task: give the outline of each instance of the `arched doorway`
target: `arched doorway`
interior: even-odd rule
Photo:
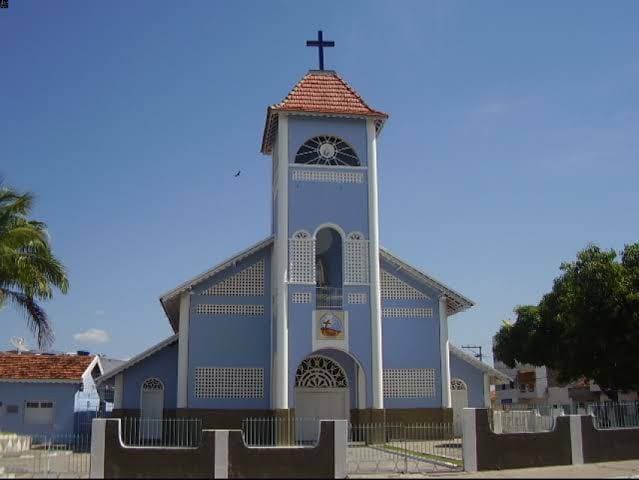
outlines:
[[[320,355],[314,355],[304,359],[297,368],[295,379],[295,415],[298,419],[297,436],[303,441],[313,441],[317,439],[319,424],[317,420],[324,419],[349,419],[350,403],[348,379],[344,369],[336,360]]]
[[[453,412],[453,430],[455,436],[461,436],[462,432],[462,427],[463,409],[468,407],[468,389],[466,383],[460,379],[455,378],[451,380],[451,400]]]
[[[139,429],[141,437],[145,439],[160,439],[162,435],[162,427],[164,396],[164,385],[158,378],[149,378],[143,382],[141,388],[140,411],[140,427]]]

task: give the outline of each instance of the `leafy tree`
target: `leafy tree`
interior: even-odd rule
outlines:
[[[33,202],[33,196],[29,193],[19,193],[0,184],[0,307],[9,303],[25,314],[29,328],[35,335],[40,348],[50,345],[54,337],[52,328],[48,316],[38,302],[52,298],[54,288],[65,294],[68,289],[68,281],[65,269],[52,253],[48,235],[45,224],[28,218]]]
[[[615,250],[603,251],[593,244],[579,252],[575,262],[563,263],[560,267],[561,275],[554,280],[552,291],[544,295],[538,305],[519,306],[515,309],[516,323],[505,322],[495,337],[494,352],[496,358],[512,368],[518,362],[539,366],[544,365],[557,371],[559,382],[571,382],[585,377],[597,383],[608,397],[617,400],[619,391],[639,390],[639,243],[625,246],[619,262]]]

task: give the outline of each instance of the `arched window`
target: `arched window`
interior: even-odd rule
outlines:
[[[460,379],[454,378],[452,379],[451,380],[451,390],[461,391],[462,390],[467,390],[467,386],[465,382]]]
[[[343,265],[342,240],[340,233],[336,230],[330,227],[323,227],[316,233],[315,246],[316,286],[322,287],[342,288]]]
[[[340,138],[333,136],[316,136],[306,141],[299,149],[295,158],[295,163],[311,165],[355,166],[360,166],[359,158],[353,148]]]
[[[295,387],[316,388],[344,388],[348,387],[347,377],[344,371],[340,365],[334,361],[328,358],[320,356],[314,356],[303,360],[296,371],[295,382]]]

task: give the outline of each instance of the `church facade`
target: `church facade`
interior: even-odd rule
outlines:
[[[161,296],[160,301],[175,334],[99,379],[113,384],[115,391],[115,412],[153,417],[165,415],[196,415],[207,419],[208,426],[237,428],[241,419],[254,416],[293,415],[297,417],[348,418],[352,421],[419,421],[452,419],[452,406],[459,391],[465,390],[465,399],[458,397],[457,406],[486,406],[490,382],[503,382],[503,374],[448,345],[448,318],[473,306],[473,301],[417,269],[379,245],[377,144],[388,115],[372,108],[335,71],[309,70],[283,101],[267,109],[261,152],[272,161],[272,229],[268,237]]]

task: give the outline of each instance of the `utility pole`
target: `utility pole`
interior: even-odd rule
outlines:
[[[464,349],[470,350],[474,353],[472,354],[481,361],[483,361],[482,346],[480,345],[462,345],[461,348]]]

